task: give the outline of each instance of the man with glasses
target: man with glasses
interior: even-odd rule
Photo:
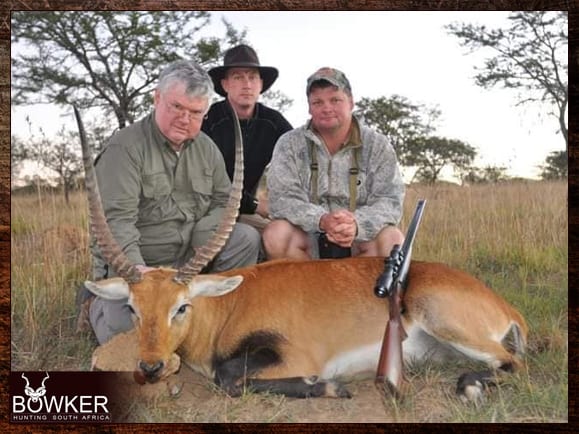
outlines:
[[[154,110],[143,119],[117,132],[97,158],[95,166],[105,214],[114,237],[130,260],[146,273],[151,267],[164,266],[179,267],[194,254],[194,248],[204,244],[218,225],[227,201],[231,186],[222,155],[212,140],[200,130],[214,89],[210,76],[198,65],[191,61],[176,61],[161,72],[154,96]],[[260,246],[260,235],[253,227],[237,222],[227,243],[206,271],[222,271],[256,263]],[[100,343],[107,341],[115,334],[130,329],[132,325],[126,301],[112,302],[96,298],[82,304],[88,311],[90,322]],[[94,279],[112,278],[112,269],[105,263],[94,240],[92,246]]]

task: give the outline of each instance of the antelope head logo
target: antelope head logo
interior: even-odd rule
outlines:
[[[26,380],[25,393],[33,402],[36,402],[42,397],[46,394],[45,382],[49,377],[49,375],[46,371],[46,377],[42,381],[42,386],[35,390],[34,388],[30,387],[29,381],[26,376],[22,372],[22,378]]]

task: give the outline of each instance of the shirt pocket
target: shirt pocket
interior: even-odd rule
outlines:
[[[356,182],[357,198],[357,203],[361,206],[360,204],[366,204],[368,197],[368,189],[367,185],[368,179],[366,171],[360,171],[357,176]]]
[[[197,170],[189,175],[189,178],[185,184],[183,190],[178,190],[173,194],[181,209],[186,215],[191,216],[197,221],[206,214],[210,207],[213,195],[213,173],[211,169],[207,168],[201,170]]]
[[[148,199],[158,199],[171,193],[171,183],[169,178],[167,174],[162,172],[157,173],[143,175],[142,190],[144,197]]]
[[[209,168],[205,168],[201,171],[196,173],[196,175],[192,177],[191,182],[191,189],[196,193],[203,196],[211,196],[213,191],[213,170]]]

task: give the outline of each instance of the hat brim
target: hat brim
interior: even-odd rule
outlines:
[[[273,67],[263,66],[257,66],[254,64],[237,64],[235,65],[221,66],[213,68],[207,72],[212,79],[216,93],[217,93],[225,98],[227,94],[221,85],[221,81],[225,76],[227,70],[234,67],[245,67],[258,69],[263,82],[263,86],[261,92],[262,93],[266,92],[273,84],[276,80],[279,74],[277,69]]]

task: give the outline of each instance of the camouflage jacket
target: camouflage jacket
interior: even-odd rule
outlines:
[[[285,219],[307,232],[319,232],[319,220],[324,213],[340,209],[348,209],[350,192],[349,185],[349,171],[352,165],[352,154],[354,148],[360,147],[358,165],[357,193],[355,214],[358,226],[356,241],[367,241],[373,239],[384,226],[398,224],[401,218],[405,188],[399,170],[396,156],[393,148],[386,137],[359,123],[354,117],[349,140],[337,153],[331,156],[321,138],[313,132],[308,124],[288,132],[279,138],[274,151],[267,177],[270,212],[273,219]],[[318,203],[313,203],[311,187],[310,150],[310,142],[317,153],[318,173]]]

